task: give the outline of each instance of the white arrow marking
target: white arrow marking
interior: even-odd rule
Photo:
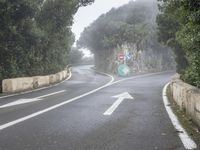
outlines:
[[[33,99],[20,99],[16,101],[10,103],[0,106],[0,108],[4,108],[13,106],[22,104],[29,103],[36,101],[39,101],[43,99],[31,98]]]
[[[52,93],[37,97],[28,99],[20,99],[16,101],[10,103],[0,106],[0,108],[4,108],[18,105],[28,103],[39,101],[44,100],[41,98],[43,98],[54,95],[60,93],[64,92],[67,90],[63,90],[56,92]]]
[[[111,115],[115,110],[122,102],[124,99],[135,99],[127,92],[125,92],[123,93],[112,97],[114,98],[118,98],[116,102],[115,100],[115,103],[106,111],[105,111],[103,115]]]

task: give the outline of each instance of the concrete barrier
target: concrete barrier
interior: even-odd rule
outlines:
[[[2,89],[4,93],[14,93],[22,91],[29,90],[33,89],[32,82],[33,84],[33,78],[29,77],[25,77],[23,78],[7,79],[3,80],[2,85]]]
[[[68,77],[69,73],[69,71],[67,70],[65,70],[58,73],[45,76],[38,76],[28,77],[18,78],[6,79],[2,81],[2,92],[5,93],[13,93],[22,92],[35,89],[38,88],[51,85],[52,84],[58,83],[62,81]]]
[[[178,78],[176,77],[177,78],[173,78],[169,86],[170,92],[173,99],[181,109],[185,111],[188,116],[200,127],[200,89],[197,88],[184,82]]]

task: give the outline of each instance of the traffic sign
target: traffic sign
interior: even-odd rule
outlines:
[[[123,53],[119,53],[118,56],[118,60],[124,60],[125,55]]]
[[[119,64],[118,71],[118,75],[124,77],[128,76],[130,73],[130,68],[125,64],[121,64],[120,66]]]

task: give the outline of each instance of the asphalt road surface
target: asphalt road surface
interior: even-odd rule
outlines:
[[[162,90],[164,86],[170,79],[173,73],[169,72],[139,76],[124,80],[119,78],[115,81],[109,76],[96,73],[88,66],[72,68],[72,75],[71,79],[60,84],[54,87],[20,95],[4,98],[0,98],[0,150],[183,150],[185,149],[180,139],[169,118],[164,106],[162,96]]]

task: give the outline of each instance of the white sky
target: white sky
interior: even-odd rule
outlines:
[[[75,35],[77,41],[78,40],[80,36],[81,32],[83,32],[84,28],[88,26],[102,14],[108,12],[111,8],[115,7],[115,8],[123,5],[128,3],[128,2],[132,0],[95,0],[95,2],[91,5],[84,7],[79,8],[78,12],[75,14],[74,19],[74,23],[72,27],[72,31]],[[85,50],[83,50],[84,53],[86,57],[92,56],[91,55],[91,53],[89,51]]]
[[[111,8],[116,7],[118,7],[125,4],[129,2],[131,0],[95,0],[95,2],[91,5],[84,7],[79,8],[78,12],[75,14],[74,19],[74,25],[72,26],[72,30],[75,34],[76,38],[77,41],[81,33],[84,29],[84,28],[88,26],[102,14],[108,12]]]

